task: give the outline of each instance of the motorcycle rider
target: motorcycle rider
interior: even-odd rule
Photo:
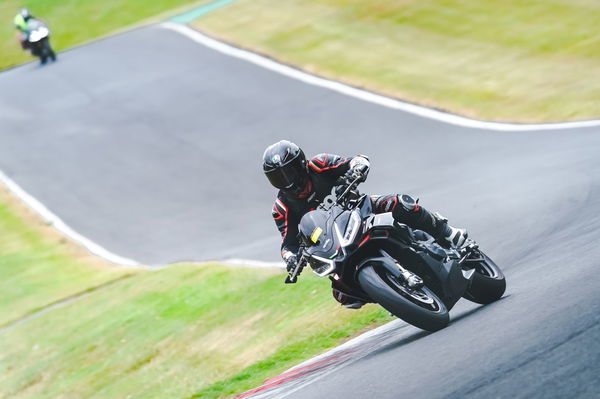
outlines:
[[[360,178],[361,182],[366,179],[370,166],[369,158],[361,154],[351,158],[345,158],[338,155],[322,153],[307,161],[302,150],[295,144],[285,139],[267,147],[263,156],[263,170],[270,183],[279,190],[273,209],[272,215],[282,236],[281,254],[288,271],[295,269],[300,245],[298,238],[298,225],[303,215],[317,207],[341,178]],[[463,245],[468,235],[466,230],[455,228],[449,225],[446,219],[437,213],[432,213],[422,207],[409,195],[391,194],[371,197],[374,213],[392,212],[395,221],[426,232],[433,236],[440,245],[459,247]],[[349,288],[343,286],[341,281],[331,278],[334,298],[344,306],[354,309],[360,308],[365,303],[352,296]]]
[[[28,21],[34,18],[27,8],[22,8],[19,12],[14,19],[14,23],[17,30],[18,38],[20,42],[22,49],[25,50],[28,48],[28,37],[29,33],[28,28]]]

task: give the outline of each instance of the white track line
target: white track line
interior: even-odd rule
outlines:
[[[222,263],[229,265],[256,268],[278,268],[285,269],[285,265],[282,261],[278,262],[268,262],[255,260],[236,258],[231,258],[229,259],[216,261]]]
[[[76,232],[38,200],[28,193],[0,170],[0,183],[4,184],[13,194],[39,215],[42,219],[68,238],[81,245],[93,254],[102,258],[114,264],[122,266],[143,268],[150,269],[156,269],[161,267],[143,265],[138,261],[120,256],[109,251],[87,238]],[[221,260],[215,260],[214,262],[222,263],[227,265],[257,268],[284,268],[283,262],[268,262],[255,260],[235,258]],[[212,262],[201,262],[203,264]]]
[[[75,231],[65,223],[60,218],[34,197],[28,193],[0,170],[0,183],[4,184],[8,189],[12,193],[39,215],[42,219],[68,238],[84,247],[91,253],[112,263],[120,266],[135,267],[149,269],[156,269],[161,267],[143,265],[138,261],[120,256],[109,251],[85,237]],[[269,262],[246,259],[233,258],[224,260],[215,260],[214,262],[235,266],[241,266],[257,268],[284,268],[283,262]],[[201,262],[203,264],[212,262]]]
[[[123,266],[136,267],[142,267],[139,262],[131,259],[125,258],[110,252],[104,248],[76,232],[62,221],[58,216],[53,213],[44,205],[24,190],[0,170],[0,181],[16,196],[56,229],[70,239],[78,243],[94,254],[112,263]]]
[[[203,45],[224,54],[245,60],[265,68],[309,84],[329,89],[350,96],[387,107],[404,111],[412,114],[450,124],[465,127],[501,131],[530,131],[568,129],[600,126],[600,120],[581,121],[540,124],[518,124],[481,121],[446,113],[421,106],[404,102],[343,84],[339,82],[315,76],[249,51],[241,49],[209,37],[187,26],[170,22],[159,23],[160,27],[178,32]]]

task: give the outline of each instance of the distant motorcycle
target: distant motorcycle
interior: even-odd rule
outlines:
[[[51,46],[49,41],[50,31],[46,25],[42,21],[35,19],[31,19],[28,23],[28,32],[26,40],[33,56],[39,57],[41,64],[45,64],[49,58],[54,62],[56,59],[56,55]]]
[[[360,177],[335,187],[318,208],[304,215],[299,225],[300,236],[302,243],[296,268],[290,271],[285,283],[295,283],[304,266],[309,265],[319,277],[330,275],[351,289],[350,295],[361,301],[378,303],[395,316],[419,328],[430,331],[436,331],[449,325],[449,311],[461,297],[480,304],[488,304],[501,298],[506,288],[505,278],[499,267],[471,240],[460,249],[443,248],[427,233],[396,222],[391,213],[373,214],[370,198],[356,190]]]

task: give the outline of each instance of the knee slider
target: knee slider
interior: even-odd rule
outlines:
[[[417,223],[421,217],[423,212],[421,212],[422,208],[420,207],[415,199],[409,195],[403,194],[405,195],[397,195],[398,204],[393,211],[394,218],[400,223],[411,224]]]
[[[413,212],[418,211],[420,207],[417,203],[418,200],[416,200],[412,197],[410,195],[404,194],[398,196],[401,206],[408,212]]]

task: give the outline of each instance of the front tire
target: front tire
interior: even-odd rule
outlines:
[[[358,278],[361,287],[371,298],[395,316],[421,329],[434,332],[445,327],[449,324],[448,310],[441,300],[430,290],[426,286],[416,290],[412,290],[403,282],[393,276],[383,265],[366,265],[359,271]]]
[[[499,300],[504,294],[506,287],[506,281],[503,273],[493,260],[482,252],[480,254],[483,260],[477,263],[471,284],[463,296],[465,298],[473,302],[481,304],[488,304]]]
[[[56,61],[56,55],[50,44],[49,39],[45,39],[45,41],[44,45],[46,53],[51,61]]]

